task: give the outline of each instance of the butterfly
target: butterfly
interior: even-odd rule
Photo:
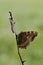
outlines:
[[[10,15],[10,19],[8,20],[10,20],[11,28],[12,32],[15,33],[17,42],[18,47],[21,48],[26,48],[30,43],[31,42],[35,39],[36,36],[37,38],[38,33],[35,31],[31,31],[21,32],[18,34],[16,34],[15,27],[15,23],[12,16],[12,14],[9,10]]]
[[[25,48],[26,50],[26,48],[30,43],[31,42],[35,39],[35,36],[36,38],[38,33],[33,31],[29,31],[27,32],[22,32],[17,35],[17,44],[19,48]]]

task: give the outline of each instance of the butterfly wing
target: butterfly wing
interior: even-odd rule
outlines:
[[[26,48],[31,41],[33,41],[36,36],[37,36],[37,32],[31,31],[29,32],[22,32],[18,34],[18,40],[17,44],[19,48]]]
[[[21,32],[18,36],[18,46],[21,48],[27,48],[25,47],[29,44],[28,33],[27,32]]]

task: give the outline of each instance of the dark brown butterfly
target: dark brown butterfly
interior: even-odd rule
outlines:
[[[15,24],[13,20],[12,14],[13,13],[9,12],[10,14],[10,18],[9,18],[11,26],[11,29],[14,34],[15,32],[17,43],[18,47],[21,48],[25,48],[29,45],[27,44],[31,44],[29,43],[32,42],[37,35],[37,32],[34,31],[22,32],[17,35],[15,29]]]
[[[19,48],[26,48],[30,43],[31,42],[32,42],[37,35],[37,32],[31,31],[27,32],[22,32],[17,35],[17,44]]]

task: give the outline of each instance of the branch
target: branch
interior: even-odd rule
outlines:
[[[18,50],[18,54],[21,62],[23,64],[21,65],[25,65],[24,64],[25,61],[23,61],[19,51],[19,47],[17,45]]]
[[[16,40],[17,42],[18,37],[17,39],[17,35],[15,29],[15,23],[12,16],[12,14],[9,10],[10,18],[9,19],[11,26],[11,30],[14,34],[15,32]],[[22,64],[23,65],[24,65],[24,62],[26,61],[23,61],[19,51],[19,48],[17,44],[18,53],[20,60]]]

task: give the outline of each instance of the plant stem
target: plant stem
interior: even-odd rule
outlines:
[[[15,32],[16,40],[17,42],[17,35],[15,29],[15,23],[12,16],[12,14],[9,10],[10,18],[9,19],[11,26],[11,30],[14,34]],[[24,65],[24,62],[26,61],[23,61],[19,51],[19,48],[17,44],[18,53],[20,60],[22,64],[23,65]]]
[[[23,64],[21,65],[25,65],[24,64],[25,61],[23,61],[21,55],[20,54],[19,47],[17,45],[18,50],[18,54],[21,62]]]

